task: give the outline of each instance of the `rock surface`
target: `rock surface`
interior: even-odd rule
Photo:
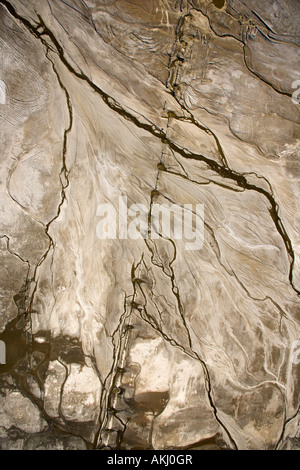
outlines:
[[[193,0],[26,0],[0,0],[1,58],[1,156],[0,221],[1,294],[0,339],[6,346],[6,364],[0,365],[0,448],[5,449],[299,449],[300,319],[300,197],[300,104],[297,93],[300,86],[300,9],[298,0]],[[111,204],[121,218],[120,197],[126,197],[128,205],[144,204],[148,224],[155,204],[204,206],[204,239],[202,248],[188,251],[186,241],[161,232],[154,238],[99,238],[99,204]]]

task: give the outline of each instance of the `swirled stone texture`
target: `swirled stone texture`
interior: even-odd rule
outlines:
[[[1,131],[0,240],[1,272],[0,339],[6,347],[4,364],[0,364],[0,448],[8,449],[299,449],[300,317],[299,157],[300,145],[300,9],[298,0],[179,0],[0,0],[1,57],[0,96]],[[187,249],[190,241],[158,227],[151,237],[150,226],[155,206],[187,208],[191,225],[198,203],[205,210],[201,221],[204,236],[199,246]],[[129,231],[113,231],[123,213],[126,201]],[[113,215],[108,219],[100,209],[104,207]]]

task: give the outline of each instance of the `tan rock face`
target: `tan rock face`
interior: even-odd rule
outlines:
[[[6,346],[6,363],[0,365],[1,403],[0,448],[51,449],[109,448],[114,449],[294,449],[299,446],[300,242],[299,236],[300,62],[299,2],[295,0],[250,1],[230,0],[68,1],[0,1],[1,55],[3,62],[0,79],[1,116],[0,255],[1,304],[0,339]],[[157,205],[176,208],[171,232],[154,218]],[[192,245],[190,233],[200,235],[197,245]],[[180,220],[185,237],[175,235]]]

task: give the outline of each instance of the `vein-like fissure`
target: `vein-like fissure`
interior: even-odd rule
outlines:
[[[289,418],[286,417],[286,410],[285,413],[285,417],[283,425],[281,434],[278,441],[275,446],[275,450],[277,450],[279,448],[280,444],[284,442],[284,436],[286,428],[286,427],[290,421],[291,422],[297,416],[300,411],[300,405],[299,405],[295,413]]]
[[[28,271],[26,281],[26,288],[22,292],[26,303],[27,292],[31,289],[31,293],[28,299],[28,305],[19,312],[19,315],[25,315],[29,324],[27,330],[26,343],[29,339],[27,346],[26,354],[29,354],[29,362],[33,348],[32,343],[33,339],[31,314],[33,309],[33,304],[38,284],[38,270],[46,259],[51,249],[54,249],[55,245],[53,239],[49,233],[50,225],[59,217],[63,205],[66,199],[66,193],[65,191],[69,184],[69,173],[66,163],[67,146],[68,134],[71,132],[73,123],[73,114],[70,96],[59,75],[54,63],[48,53],[53,50],[40,35],[40,39],[46,50],[45,57],[51,62],[53,70],[57,78],[59,85],[65,94],[69,117],[69,122],[68,126],[64,131],[62,149],[62,164],[59,175],[61,186],[61,198],[55,216],[45,225],[43,224],[47,236],[49,240],[49,246],[39,260],[35,267],[31,278],[29,280],[29,274],[31,267],[28,260],[24,260],[20,255],[11,252],[9,248],[9,239],[7,236],[8,251],[15,255],[22,261],[28,264]],[[80,437],[85,443],[88,448],[91,444],[83,437],[71,431],[62,413],[61,408],[63,389],[65,383],[68,377],[67,367],[60,361],[59,361],[64,367],[66,371],[66,375],[60,392],[59,409],[59,416],[62,422],[61,424],[54,418],[49,415],[44,409],[43,400],[36,398],[34,394],[30,392],[26,383],[14,370],[11,371],[24,395],[28,397],[40,411],[42,417],[46,420],[48,424],[72,436]],[[15,18],[20,20],[27,29],[36,37],[38,36],[35,32],[40,26],[34,27],[25,19],[20,17],[9,3],[0,1]],[[40,385],[43,396],[43,385],[38,375],[33,372],[30,367],[28,372],[34,376]],[[18,201],[14,200],[20,205]]]
[[[49,240],[49,246],[40,259],[35,268],[32,280],[31,281],[34,285],[30,300],[28,311],[28,316],[31,325],[31,314],[38,284],[38,270],[46,259],[51,249],[55,250],[55,243],[49,232],[51,224],[59,217],[61,210],[66,198],[66,193],[65,191],[69,184],[69,172],[66,166],[67,141],[68,135],[71,131],[73,122],[73,115],[70,96],[66,88],[63,84],[54,63],[50,58],[48,54],[49,52],[49,47],[46,42],[42,40],[43,44],[46,48],[46,58],[51,62],[53,70],[56,76],[60,86],[65,93],[69,115],[69,124],[64,132],[62,154],[62,165],[59,176],[61,185],[61,198],[55,216],[45,225],[45,232]]]
[[[75,70],[66,58],[62,47],[50,29],[46,25],[40,15],[37,15],[41,23],[35,28],[30,22],[18,14],[12,5],[5,0],[0,0],[0,4],[5,5],[9,12],[25,26],[36,38],[41,40],[43,44],[49,47],[44,38],[46,35],[51,40],[62,62],[71,73],[78,78],[86,82],[102,99],[108,107],[140,128],[148,132],[168,145],[170,149],[176,152],[186,159],[190,159],[203,162],[213,171],[225,179],[232,180],[241,188],[259,193],[268,200],[270,207],[268,210],[278,232],[283,241],[290,260],[289,281],[294,291],[300,296],[300,291],[294,286],[293,277],[293,272],[295,261],[295,257],[291,241],[286,231],[278,214],[278,206],[272,194],[260,187],[248,182],[244,174],[238,173],[226,166],[222,165],[215,161],[201,154],[196,154],[183,147],[179,146],[169,138],[163,130],[153,123],[147,122],[142,122],[135,116],[125,109],[114,99],[101,89],[86,75],[81,71],[79,72]],[[38,32],[41,27],[43,32]],[[175,92],[170,92],[173,96]]]
[[[291,97],[292,93],[285,92],[269,81],[256,71],[252,68],[249,65],[246,58],[246,49],[247,45],[244,39],[239,39],[232,34],[228,33],[218,34],[213,27],[210,17],[201,9],[194,6],[193,1],[189,0],[188,1],[192,8],[191,11],[194,10],[199,12],[206,17],[209,23],[210,28],[217,37],[221,38],[225,38],[227,37],[232,38],[239,42],[243,45],[243,55],[244,63],[247,69],[250,73],[268,86],[269,86],[277,93],[284,96]],[[266,36],[264,32],[260,30],[257,24],[253,24],[262,35],[266,37],[270,42],[270,37]]]
[[[18,259],[24,263],[26,263],[28,267],[29,270],[31,268],[30,264],[28,260],[23,258],[17,253],[11,250],[10,245],[10,240],[9,236],[5,235],[1,235],[3,236],[0,236],[0,239],[5,239],[6,241],[6,248],[8,252],[12,255],[17,257]]]
[[[40,23],[36,28],[30,22],[18,14],[12,5],[5,0],[0,0],[1,4],[5,6],[12,16],[21,22],[47,49],[46,57],[51,63],[59,83],[65,94],[69,111],[70,123],[64,133],[62,167],[60,174],[61,186],[61,200],[56,214],[46,226],[46,233],[49,238],[49,247],[36,266],[33,278],[35,285],[31,298],[29,312],[31,309],[37,287],[37,271],[46,258],[50,250],[55,245],[49,233],[49,227],[59,216],[66,197],[65,190],[69,184],[68,171],[66,165],[67,138],[72,128],[73,117],[70,96],[62,82],[53,61],[49,58],[48,53],[52,49],[45,39],[46,36],[51,40],[61,61],[71,73],[79,79],[85,81],[102,99],[108,107],[130,121],[138,127],[143,129],[166,144],[173,151],[185,158],[203,162],[212,170],[221,177],[235,182],[240,189],[254,191],[267,199],[270,205],[269,212],[277,231],[282,239],[290,260],[289,281],[294,291],[300,296],[300,292],[293,284],[293,271],[295,260],[292,244],[278,214],[279,208],[272,194],[260,187],[248,182],[244,174],[237,173],[228,167],[220,142],[217,140],[219,152],[224,156],[222,165],[217,162],[202,155],[191,152],[185,148],[177,145],[155,124],[147,122],[142,122],[135,116],[122,107],[117,101],[102,90],[87,76],[81,71],[77,72],[65,58],[64,51],[52,32],[47,27],[41,17],[37,14]],[[216,419],[226,432],[233,447],[237,447],[232,437],[220,419],[212,397],[212,386],[209,371],[206,364],[192,348],[192,343],[190,333],[184,317],[183,309],[175,281],[174,272],[170,262],[172,291],[176,298],[178,307],[187,336],[191,353],[176,341],[168,336],[151,316],[147,312],[146,307],[139,306],[141,317],[165,338],[170,344],[174,345],[201,363],[204,374],[208,398]],[[112,368],[105,381],[101,399],[103,413],[100,419],[101,423],[99,431],[94,443],[97,448],[102,443],[101,434],[107,422],[107,404],[117,376],[115,372],[118,362],[122,359],[123,351],[122,346],[124,342],[120,341],[114,345],[115,359]],[[118,329],[113,336],[113,343],[116,334],[120,334]],[[290,95],[277,90],[271,85],[276,91],[282,94]],[[137,281],[133,279],[134,287]],[[142,290],[141,283],[138,288]],[[43,32],[38,32],[41,27]],[[124,324],[120,321],[120,327]]]
[[[113,359],[111,368],[104,381],[100,400],[100,411],[97,429],[95,433],[93,446],[97,449],[105,447],[105,448],[109,448],[109,437],[113,429],[113,421],[115,417],[118,420],[123,428],[122,435],[126,429],[126,425],[117,414],[115,408],[118,399],[118,395],[121,384],[122,376],[127,358],[127,354],[130,336],[132,307],[128,310],[127,301],[128,298],[125,294],[124,299],[124,308],[116,328],[111,337],[113,348]]]
[[[133,307],[139,311],[141,318],[155,330],[169,343],[179,349],[191,358],[197,360],[201,365],[204,374],[205,384],[208,399],[216,420],[226,433],[233,448],[237,450],[237,446],[230,432],[219,417],[217,408],[214,402],[213,393],[210,375],[208,368],[205,362],[193,348],[191,336],[184,314],[184,310],[180,298],[179,290],[175,282],[175,276],[172,264],[176,258],[176,248],[175,243],[170,239],[175,251],[174,256],[169,265],[171,271],[171,275],[167,273],[162,265],[154,262],[154,253],[149,244],[146,242],[148,248],[152,255],[151,260],[152,264],[162,270],[165,275],[170,279],[172,292],[176,299],[177,304],[182,323],[186,332],[189,346],[189,351],[185,347],[163,330],[162,326],[158,324],[155,318],[148,313],[147,306],[147,298],[142,286],[143,282],[136,274],[137,269],[139,265],[133,268],[132,273],[132,281],[135,294],[138,287],[144,299],[144,303],[143,305],[133,302]],[[141,260],[147,270],[144,260]],[[159,316],[161,315],[157,308]]]
[[[18,387],[21,391],[23,396],[27,397],[38,409],[42,418],[46,421],[50,428],[54,428],[53,427],[63,434],[67,433],[67,435],[79,438],[83,440],[87,448],[87,449],[92,448],[90,442],[81,435],[74,432],[69,429],[65,429],[66,422],[64,417],[60,417],[64,420],[64,425],[58,421],[55,417],[51,416],[46,412],[42,401],[38,398],[29,390],[27,385],[24,376],[20,375],[13,371],[11,374],[16,381]],[[60,394],[60,404],[62,397]]]

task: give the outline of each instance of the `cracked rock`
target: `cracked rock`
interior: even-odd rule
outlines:
[[[0,367],[0,449],[200,449],[270,450],[299,448],[300,241],[299,226],[300,73],[299,4],[298,0],[213,0],[131,0],[68,0],[27,0],[0,0],[1,68],[0,83],[1,154],[0,177],[0,340],[5,356]],[[157,208],[172,208],[170,233],[164,219],[155,218]],[[184,208],[183,235],[176,231]]]

